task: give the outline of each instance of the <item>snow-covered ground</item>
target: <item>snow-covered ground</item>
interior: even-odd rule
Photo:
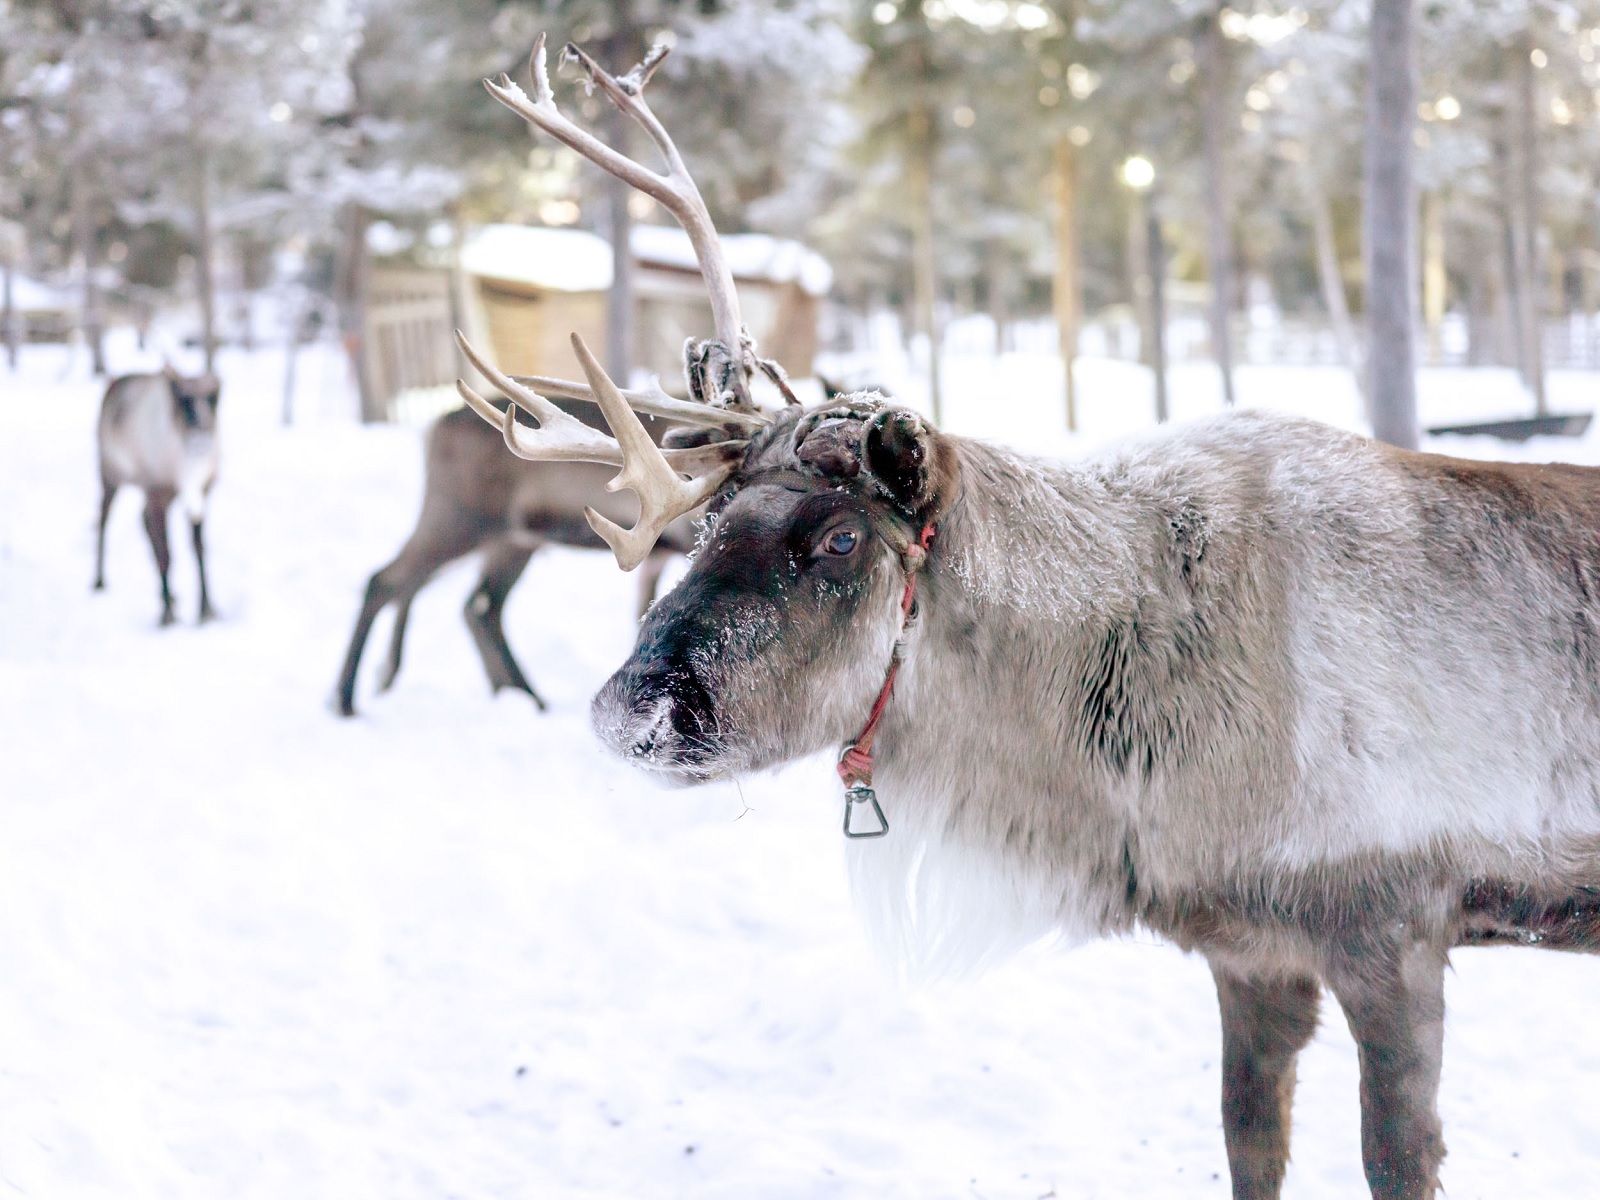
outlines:
[[[66,1198],[823,1197],[1220,1197],[1229,1193],[1217,1108],[1219,1029],[1204,964],[1147,940],[1032,951],[976,980],[906,991],[875,963],[856,927],[843,877],[837,789],[824,761],[704,791],[662,791],[599,753],[586,729],[586,700],[630,645],[632,588],[604,555],[553,551],[538,557],[509,606],[510,640],[554,707],[542,718],[518,695],[489,698],[458,610],[473,577],[463,565],[421,595],[399,687],[344,723],[324,707],[363,582],[410,530],[421,484],[417,431],[353,426],[336,360],[307,363],[300,425],[277,427],[278,358],[225,357],[224,465],[209,532],[219,624],[195,629],[192,562],[180,541],[175,575],[185,624],[158,631],[153,571],[131,495],[113,513],[106,593],[91,596],[95,386],[38,348],[0,388],[0,1197]],[[1527,950],[1459,952],[1451,980],[1443,1099],[1452,1198],[1592,1196],[1600,1166],[1600,1040],[1595,1021],[1600,963]],[[1302,1063],[1290,1197],[1360,1195],[1355,1051],[1333,1009]],[[948,426],[1060,450],[1058,380],[1045,361],[952,362]],[[1354,391],[1331,370],[1242,369],[1242,398],[1355,423]],[[1148,421],[1148,380],[1136,367],[1084,362],[1082,402],[1091,440]],[[1437,373],[1424,377],[1424,416],[1504,415],[1518,404],[1505,373]],[[1175,411],[1184,417],[1215,406],[1214,376],[1200,364],[1175,373]],[[1584,442],[1535,444],[1518,455],[1600,461],[1600,430]],[[1555,376],[1557,407],[1595,406],[1594,377]],[[1488,456],[1500,446],[1456,441],[1451,451]]]

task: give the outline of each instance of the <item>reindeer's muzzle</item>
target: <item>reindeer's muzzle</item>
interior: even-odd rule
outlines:
[[[591,711],[592,726],[603,745],[634,765],[685,784],[702,782],[722,773],[718,761],[724,748],[716,732],[714,709],[710,694],[687,665],[668,658],[653,658],[637,654],[610,678],[593,700]]]

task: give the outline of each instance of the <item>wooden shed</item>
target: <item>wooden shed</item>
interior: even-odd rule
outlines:
[[[597,348],[605,344],[606,296],[612,277],[611,249],[604,239],[587,231],[491,224],[469,234],[461,253],[465,314],[472,332],[484,337],[496,362],[509,373],[572,376],[574,369],[569,337],[575,331]],[[744,318],[763,353],[777,359],[795,378],[809,377],[817,349],[819,305],[831,283],[831,269],[819,255],[796,242],[759,235],[728,235],[721,239],[738,287]],[[634,356],[635,366],[660,375],[670,385],[679,378],[684,340],[711,334],[710,307],[687,236],[675,227],[640,225],[633,230],[637,308]]]

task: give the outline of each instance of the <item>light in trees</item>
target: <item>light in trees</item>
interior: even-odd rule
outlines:
[[[1134,155],[1125,160],[1120,169],[1122,181],[1137,192],[1143,192],[1153,185],[1155,178],[1155,166],[1146,156]]]

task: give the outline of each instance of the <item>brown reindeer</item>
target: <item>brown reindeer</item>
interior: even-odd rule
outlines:
[[[340,715],[354,716],[357,671],[373,622],[386,605],[395,608],[387,655],[380,675],[379,690],[389,690],[399,673],[411,604],[415,596],[444,566],[476,551],[484,554],[481,574],[465,605],[464,616],[493,691],[509,688],[525,692],[542,712],[546,705],[513,656],[502,625],[505,602],[535,552],[546,544],[602,549],[606,546],[581,517],[586,505],[599,506],[621,520],[631,515],[628,499],[605,492],[606,471],[588,462],[530,463],[507,452],[501,437],[465,408],[442,415],[426,436],[424,496],[416,526],[395,558],[370,576],[336,686],[335,704]],[[638,610],[641,616],[654,599],[660,573],[673,554],[689,550],[691,532],[687,520],[668,530],[647,560],[639,581]],[[592,408],[577,406],[573,418],[593,423],[599,418]]]
[[[94,591],[105,589],[104,558],[107,520],[117,492],[123,485],[141,488],[144,494],[144,524],[159,573],[162,608],[160,623],[164,626],[175,622],[174,603],[169,582],[168,512],[174,500],[180,499],[189,520],[199,579],[199,621],[204,622],[215,616],[209,597],[205,559],[204,524],[207,501],[217,473],[216,423],[220,386],[215,377],[181,377],[169,366],[159,373],[126,375],[110,381],[104,394],[97,428],[98,458],[102,490],[97,533]]]
[[[656,777],[687,783],[732,777],[824,751],[838,756],[855,881],[869,918],[904,957],[925,965],[986,959],[1046,934],[1095,935],[1148,927],[1209,959],[1223,1013],[1223,1126],[1236,1198],[1277,1197],[1287,1164],[1295,1059],[1313,1033],[1323,988],[1337,1000],[1358,1045],[1363,1164],[1374,1197],[1417,1200],[1437,1194],[1443,1143],[1437,1109],[1444,1021],[1442,974],[1454,946],[1501,943],[1600,951],[1600,470],[1468,462],[1392,449],[1312,422],[1240,412],[1064,465],[939,432],[921,415],[872,395],[766,412],[750,396],[756,361],[716,254],[701,254],[718,336],[694,361],[717,369],[690,382],[707,403],[684,418],[723,432],[692,451],[660,450],[580,341],[575,349],[616,440],[601,438],[483,363],[481,369],[541,422],[528,434],[462,384],[468,402],[524,457],[605,461],[642,503],[633,529],[588,515],[626,568],[646,559],[659,531],[709,499],[708,526],[686,578],[646,616],[635,651],[595,697],[592,722],[605,745]],[[648,131],[668,166],[658,175],[579,135],[554,108],[540,46],[532,102],[505,80],[489,89],[515,111],[658,199],[710,248],[709,219],[641,89],[662,51],[618,79],[569,46],[595,86]]]

